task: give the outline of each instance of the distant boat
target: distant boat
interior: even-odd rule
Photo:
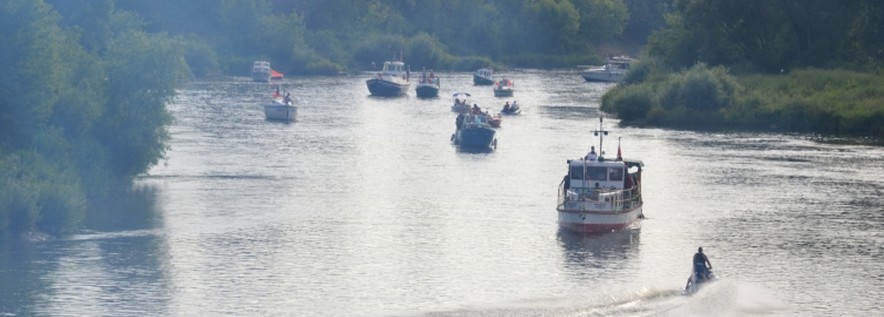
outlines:
[[[512,97],[514,90],[514,84],[511,80],[507,79],[502,79],[496,83],[493,90],[496,97]]]
[[[440,83],[440,79],[431,70],[428,75],[427,72],[423,71],[422,70],[420,79],[418,84],[416,90],[417,97],[422,98],[437,98],[441,86]]]
[[[625,56],[616,56],[607,59],[607,63],[602,66],[588,66],[582,71],[581,76],[588,82],[619,82],[624,78],[632,63],[636,62],[636,60]]]
[[[451,108],[453,112],[461,113],[465,113],[470,111],[471,107],[471,94],[462,92],[458,92],[452,95],[454,100],[453,104]]]
[[[598,157],[594,152],[586,157],[567,161],[567,172],[559,186],[557,207],[558,221],[562,229],[583,233],[597,233],[627,228],[643,215],[642,210],[643,204],[641,186],[642,161],[626,160],[621,157],[619,145],[616,158],[612,160],[604,158],[602,150],[602,139],[609,131],[602,130],[600,117],[600,128],[591,132],[600,138]]]
[[[366,81],[367,86],[371,95],[375,96],[390,97],[400,96],[406,94],[410,84],[406,68],[404,63],[400,61],[388,61],[384,63],[382,71]]]
[[[277,100],[271,102],[263,105],[264,110],[266,119],[271,120],[290,121],[294,121],[297,116],[297,107],[292,103],[287,104]]]
[[[497,145],[496,132],[488,122],[489,116],[482,113],[472,114],[474,113],[460,113],[456,120],[456,131],[451,137],[452,142],[461,149],[468,150],[476,150],[483,151],[496,149]]]
[[[266,120],[293,121],[297,118],[297,107],[294,103],[294,101],[288,93],[283,97],[280,97],[278,87],[272,101],[263,105]]]
[[[271,80],[279,80],[283,79],[284,75],[284,74],[272,69],[271,70]]]
[[[493,76],[493,70],[489,68],[481,68],[476,71],[473,75],[473,79],[474,85],[494,85]]]
[[[504,115],[517,115],[521,113],[521,109],[519,105],[515,101],[510,105],[508,101],[507,103],[501,111],[500,113]]]
[[[272,70],[270,66],[270,62],[264,61],[254,61],[251,71],[251,76],[253,81],[258,82],[269,82],[273,79],[281,79],[284,74]],[[278,78],[274,78],[275,75]]]

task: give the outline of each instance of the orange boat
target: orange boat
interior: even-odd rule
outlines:
[[[279,80],[283,78],[284,76],[284,74],[277,71],[271,69],[271,74],[270,78],[273,80]]]

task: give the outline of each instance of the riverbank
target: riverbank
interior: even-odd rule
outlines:
[[[653,126],[682,129],[723,130],[752,130],[811,133],[844,136],[871,137],[884,140],[884,75],[843,70],[803,69],[781,74],[768,74],[732,75],[724,68],[708,68],[702,64],[681,72],[666,73],[652,65],[638,66],[623,84],[611,90],[603,97],[602,110],[618,115],[624,124]]]

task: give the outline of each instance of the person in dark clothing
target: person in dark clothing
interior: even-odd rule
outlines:
[[[459,113],[457,117],[456,118],[456,130],[460,130],[463,124],[464,120],[465,117],[463,113]]]
[[[708,272],[712,267],[711,263],[708,258],[703,252],[703,248],[699,247],[697,252],[693,257],[693,262],[695,274],[697,274],[698,280],[707,280],[709,277]]]

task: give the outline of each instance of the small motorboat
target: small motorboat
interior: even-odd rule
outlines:
[[[284,76],[284,74],[275,70],[271,69],[271,77],[270,75],[271,80],[282,80]]]
[[[487,118],[488,122],[489,125],[494,128],[499,128],[501,127],[502,119],[503,119],[500,114],[493,116],[489,114],[486,113]]]
[[[711,268],[708,268],[706,277],[703,276],[694,270],[693,270],[691,275],[687,281],[687,283],[683,292],[684,295],[692,295],[699,291],[700,287],[708,283],[714,282],[718,279],[714,273]]]
[[[453,94],[454,102],[451,108],[453,112],[461,113],[465,113],[470,111],[471,107],[471,94],[462,92],[458,92]]]
[[[496,97],[512,97],[514,90],[514,84],[512,80],[506,79],[502,79],[496,83],[493,90]]]
[[[608,59],[605,65],[601,66],[579,66],[585,69],[581,72],[581,76],[588,82],[619,82],[624,78],[630,67],[630,65],[636,62],[636,60],[625,56],[615,56]]]
[[[496,132],[489,122],[489,116],[483,113],[460,113],[456,120],[456,132],[451,136],[451,140],[459,149],[485,151],[496,149],[497,145]]]
[[[263,105],[266,120],[293,121],[297,118],[297,108],[291,95],[287,92],[284,97],[280,97],[278,87],[273,97],[272,101]]]
[[[500,113],[503,115],[517,115],[521,113],[521,109],[519,105],[514,101],[511,105],[508,101]]]
[[[408,76],[408,72],[404,63],[400,61],[388,61],[384,63],[382,71],[366,81],[368,89],[371,95],[385,97],[393,97],[405,95],[410,85]]]
[[[421,71],[421,76],[418,84],[416,90],[417,97],[422,98],[437,98],[441,86],[440,83],[440,78],[437,77],[431,69],[428,75],[426,71]]]
[[[481,68],[476,71],[473,75],[473,79],[474,85],[485,85],[485,86],[494,84],[493,77],[493,70],[489,68]]]

